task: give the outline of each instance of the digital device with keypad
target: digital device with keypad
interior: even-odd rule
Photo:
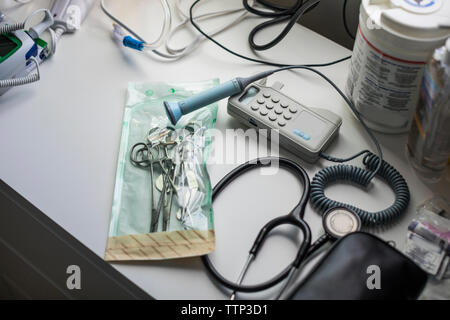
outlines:
[[[0,96],[14,86],[32,82],[26,79],[35,70],[36,66],[30,59],[34,58],[39,64],[50,55],[50,50],[47,43],[39,37],[32,38],[29,31],[22,29],[18,29],[7,33],[0,34],[0,81],[12,81],[11,84],[4,82],[2,85],[0,82]],[[0,14],[0,27],[5,27],[9,25],[17,25],[13,19]],[[20,84],[13,84],[15,80]]]
[[[305,160],[312,163],[318,159],[320,153],[325,150],[332,140],[337,135],[342,122],[342,118],[329,110],[318,108],[309,108],[292,99],[280,92],[283,84],[277,83],[272,87],[267,87],[259,83],[253,83],[246,88],[243,92],[229,98],[228,103],[227,110],[229,114],[241,122],[248,126],[261,129],[267,129],[269,139],[273,133],[270,129],[278,130],[279,134],[279,142],[280,146],[294,153]]]

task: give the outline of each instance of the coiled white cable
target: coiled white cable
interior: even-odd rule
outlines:
[[[19,30],[24,29],[25,23],[26,22],[19,22],[21,23],[6,24],[2,26],[0,26],[0,34],[8,33]]]
[[[36,73],[24,77],[12,79],[8,79],[0,80],[0,88],[19,86],[36,82],[40,80],[40,74],[39,63],[35,57],[30,57],[29,61],[30,60],[35,63],[36,69]]]
[[[48,12],[48,10],[46,9],[38,9],[33,12],[22,22],[9,24],[5,24],[1,26],[0,27],[0,34],[8,33],[19,30],[25,29],[26,26],[32,17],[33,17],[37,14],[43,12]]]

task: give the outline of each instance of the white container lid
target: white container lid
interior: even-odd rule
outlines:
[[[366,11],[374,23],[385,29],[393,31],[407,38],[419,38],[429,40],[445,39],[450,36],[450,0],[364,0],[363,5]]]

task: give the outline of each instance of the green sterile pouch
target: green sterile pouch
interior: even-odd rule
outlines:
[[[176,126],[172,126],[164,110],[163,101],[174,101],[181,100],[219,84],[218,79],[206,81],[189,83],[130,83],[128,88],[117,168],[111,218],[105,260],[110,261],[167,259],[203,255],[215,249],[215,240],[211,199],[212,189],[206,167],[212,138],[210,129],[214,129],[217,113],[217,104],[212,104],[188,115],[182,117]]]

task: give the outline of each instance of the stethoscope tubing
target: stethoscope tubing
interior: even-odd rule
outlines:
[[[213,189],[212,198],[212,202],[218,196],[221,191],[234,180],[246,172],[256,168],[272,165],[276,163],[281,167],[286,168],[295,173],[302,181],[304,188],[300,201],[289,214],[274,219],[268,222],[260,231],[250,251],[250,257],[256,257],[259,249],[263,244],[266,237],[274,228],[283,224],[290,224],[295,226],[302,230],[303,236],[303,240],[295,259],[282,271],[271,279],[261,283],[253,285],[242,285],[230,281],[221,275],[214,266],[207,255],[202,256],[202,261],[209,273],[217,282],[226,287],[235,291],[242,292],[256,292],[268,289],[278,284],[289,276],[292,272],[294,268],[297,269],[301,263],[307,256],[311,254],[311,232],[309,226],[303,219],[305,208],[309,198],[310,188],[310,183],[308,175],[302,167],[293,161],[285,158],[271,157],[264,157],[249,161],[237,167],[222,178]]]

